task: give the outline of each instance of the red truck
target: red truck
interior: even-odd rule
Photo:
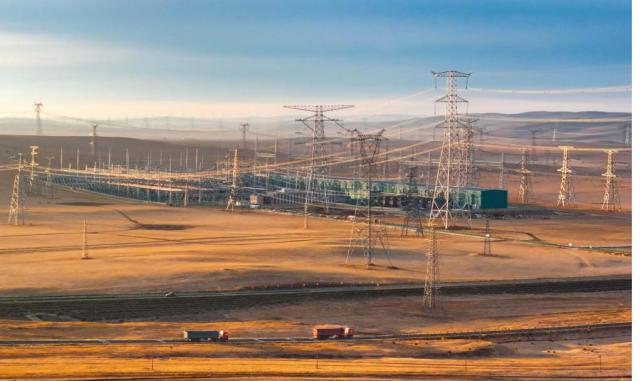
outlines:
[[[348,327],[342,326],[318,326],[313,328],[313,335],[315,339],[321,340],[333,338],[337,338],[341,339],[345,338],[349,339],[354,337],[354,333],[353,329]]]

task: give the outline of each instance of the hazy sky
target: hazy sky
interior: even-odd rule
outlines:
[[[30,110],[33,101],[43,101],[47,110],[71,115],[114,116],[168,115],[221,116],[284,114],[281,104],[318,102],[353,103],[368,113],[433,113],[432,101],[439,92],[416,93],[434,86],[429,71],[454,69],[473,73],[469,87],[488,89],[579,89],[631,85],[631,1],[546,1],[542,0],[468,1],[314,1],[294,0],[272,1],[164,1],[154,0],[56,1],[0,0],[0,115]],[[630,111],[630,90],[604,91],[547,95],[471,91],[465,94],[471,102],[469,111],[516,112],[530,110],[597,110]]]

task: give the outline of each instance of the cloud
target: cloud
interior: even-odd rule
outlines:
[[[126,61],[140,55],[132,49],[116,45],[102,44],[82,40],[31,34],[10,33],[0,31],[0,49],[3,53],[0,59],[0,68],[19,69],[30,69],[37,68],[102,65]]]

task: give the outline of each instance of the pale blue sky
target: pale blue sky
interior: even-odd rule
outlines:
[[[452,69],[473,72],[470,87],[514,89],[556,89],[606,87],[631,84],[631,1],[547,1],[543,0],[473,1],[293,1],[160,1],[156,0],[118,1],[53,1],[0,0],[0,100],[0,112],[28,109],[35,99],[55,110],[110,114],[213,114],[222,115],[274,113],[277,104],[296,102],[335,101],[367,104],[367,109],[376,108],[376,100],[404,96],[433,86],[429,71]],[[524,111],[528,109],[593,109],[629,111],[630,92],[550,97],[522,96],[516,107],[512,96],[473,93],[476,111]],[[425,114],[432,110],[429,97],[401,106],[416,114],[421,101],[425,104]]]

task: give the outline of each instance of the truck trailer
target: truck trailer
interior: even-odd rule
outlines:
[[[353,329],[348,327],[342,326],[318,326],[313,328],[313,336],[315,339],[322,340],[326,339],[335,338],[341,339],[345,338],[349,339],[354,337],[354,333]]]
[[[218,342],[224,342],[228,341],[229,337],[228,332],[223,330],[217,331],[218,330],[206,331],[197,331],[189,330],[184,332],[184,339],[191,342],[209,341]]]

